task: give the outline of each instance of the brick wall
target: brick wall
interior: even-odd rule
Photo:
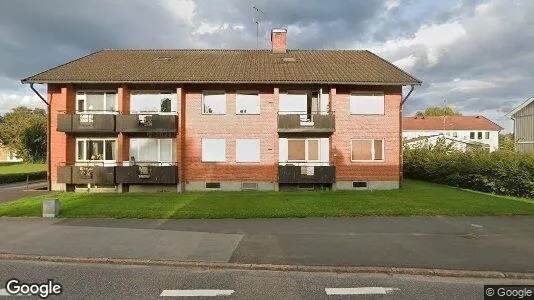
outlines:
[[[374,89],[385,92],[385,115],[350,115],[350,91],[370,91],[370,88],[361,87],[355,89],[343,88],[331,89],[332,108],[335,112],[336,122],[336,130],[331,139],[332,146],[331,157],[336,167],[336,180],[368,180],[387,181],[399,180],[400,172],[399,162],[400,148],[400,127],[399,112],[402,95],[401,87]],[[384,139],[385,147],[385,162],[351,162],[351,140],[354,138]]]
[[[202,106],[202,90],[214,88],[200,87],[187,87],[185,98],[185,114],[184,159],[182,166],[186,181],[276,181],[277,177],[278,145],[277,118],[278,102],[273,87],[247,87],[243,90],[259,90],[261,115],[235,115],[236,88],[226,89],[227,109],[227,115],[203,115],[201,110]],[[226,163],[202,163],[201,158],[201,138],[221,138],[226,139]],[[260,163],[236,163],[235,140],[241,138],[255,138],[260,139]]]

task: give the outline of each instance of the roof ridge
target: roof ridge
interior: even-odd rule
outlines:
[[[160,51],[162,52],[167,51],[203,51],[209,51],[228,52],[237,51],[260,52],[271,52],[271,49],[246,49],[248,48],[240,49],[231,49],[209,48],[105,48],[99,51],[155,51],[153,52]],[[368,50],[360,49],[288,49],[287,52],[296,52],[294,51],[303,52],[368,52]]]

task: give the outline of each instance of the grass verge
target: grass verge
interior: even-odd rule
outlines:
[[[171,219],[204,218],[275,218],[298,217],[341,217],[364,216],[429,216],[438,215],[461,216],[502,215],[534,215],[534,201],[520,198],[504,197],[461,189],[437,184],[410,180],[406,180],[404,188],[398,190],[378,191],[297,192],[202,192],[178,194],[174,193],[150,193],[142,194],[136,193],[114,194],[59,193],[51,195],[26,198],[0,205],[0,216],[41,216],[41,200],[57,196],[61,203],[60,217],[75,218],[81,217],[92,218],[167,218]]]

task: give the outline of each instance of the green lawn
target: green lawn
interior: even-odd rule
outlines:
[[[527,215],[534,214],[534,201],[524,199],[491,195],[430,183],[407,180],[404,187],[400,190],[382,191],[305,192],[203,192],[179,194],[175,193],[160,193],[144,194],[136,193],[114,194],[58,193],[54,196],[61,200],[61,217],[144,218],[260,218],[380,216],[447,215],[455,216],[468,215]],[[52,197],[50,195],[23,199],[0,205],[0,216],[41,216],[41,200]]]
[[[3,174],[8,174],[27,173],[43,171],[46,171],[48,165],[44,164],[32,164],[22,163],[20,164],[19,164],[0,165],[0,175]]]

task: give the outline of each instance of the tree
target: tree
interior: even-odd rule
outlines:
[[[510,133],[506,134],[499,134],[499,150],[506,151],[515,151],[515,142],[514,135],[513,133]]]
[[[13,151],[21,158],[25,161],[43,161],[46,157],[46,139],[47,117],[45,110],[41,109],[31,109],[21,106],[14,109],[3,116],[3,120],[0,124],[0,139],[7,148]]]
[[[462,114],[455,110],[451,107],[446,106],[444,107],[435,106],[431,107],[427,107],[424,111],[420,111],[416,112],[415,116],[461,116]]]

